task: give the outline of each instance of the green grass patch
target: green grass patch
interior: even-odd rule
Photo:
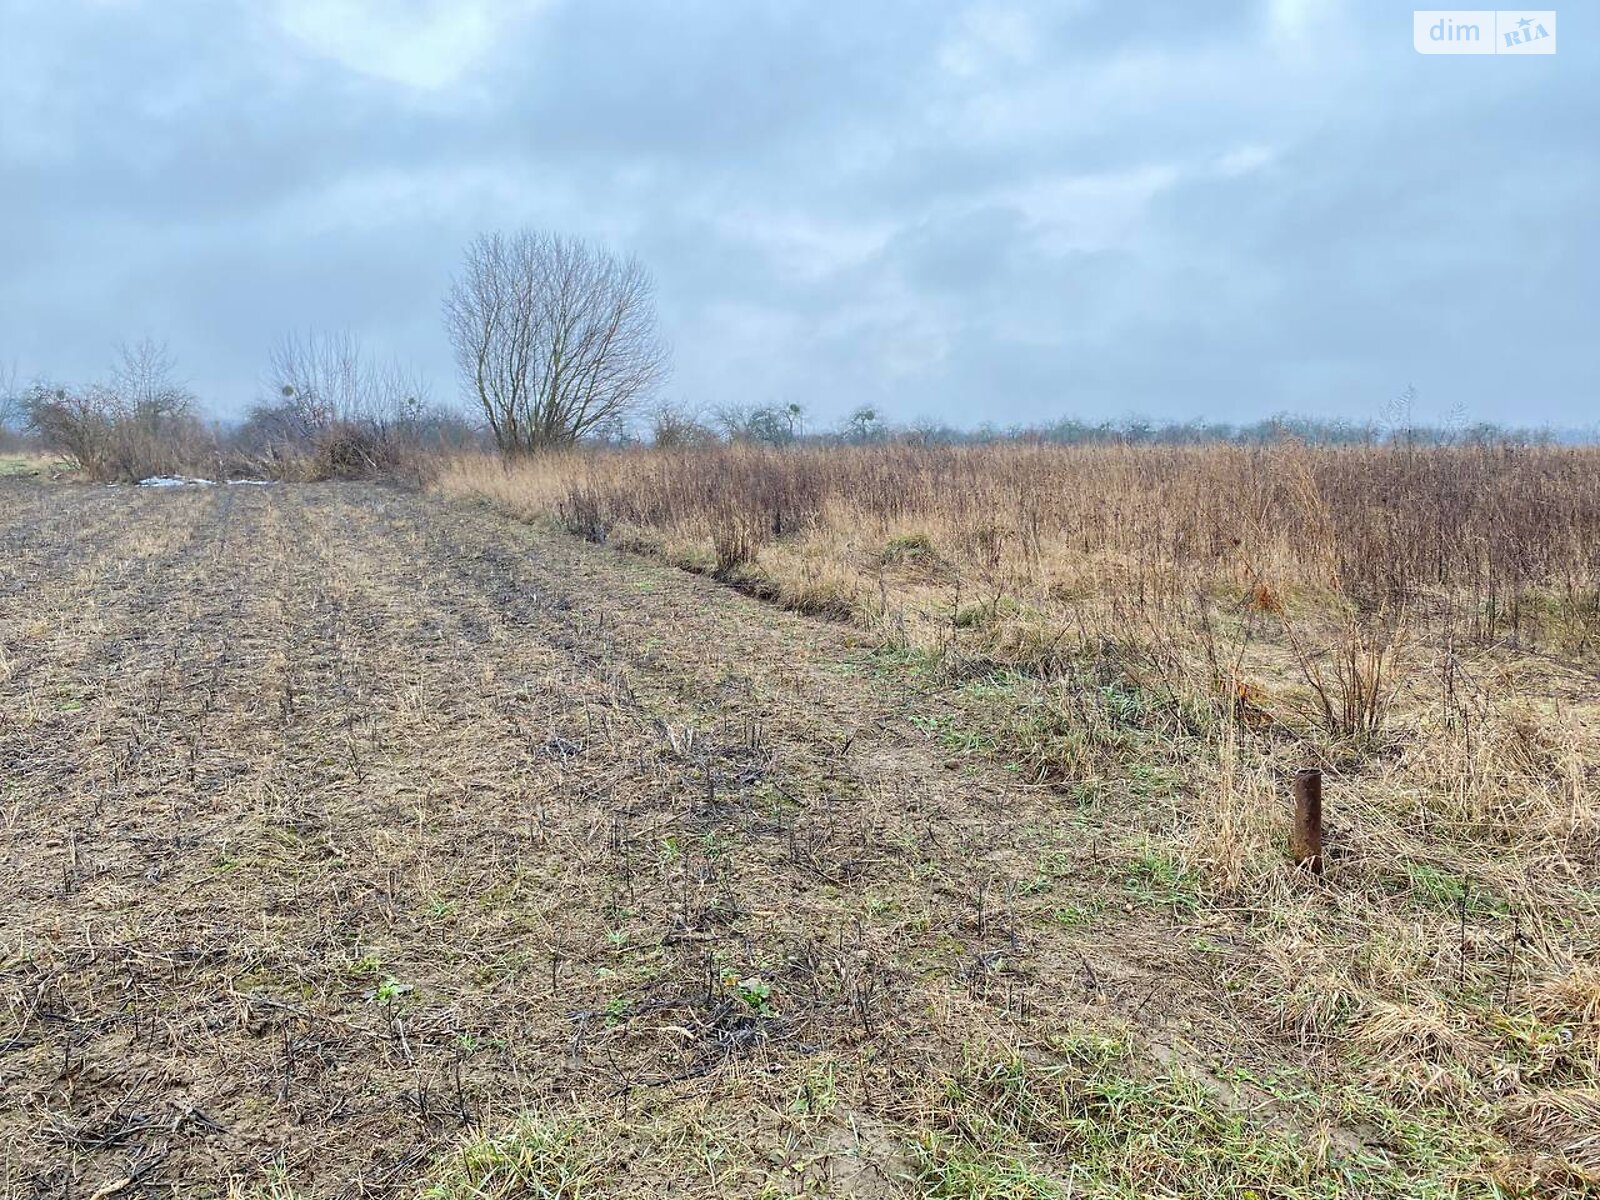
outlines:
[[[1191,915],[1198,910],[1200,903],[1200,881],[1198,875],[1184,866],[1171,851],[1147,845],[1126,867],[1123,880],[1125,894],[1136,903],[1152,907],[1169,908],[1179,915]]]
[[[1403,864],[1405,890],[1414,897],[1434,907],[1458,912],[1464,904],[1467,915],[1479,917],[1504,916],[1511,912],[1504,898],[1469,879],[1439,869],[1429,864],[1407,859]]]
[[[557,1122],[528,1117],[504,1132],[467,1141],[443,1161],[434,1180],[420,1195],[420,1200],[509,1200],[536,1197],[546,1200],[580,1200],[598,1176],[602,1163],[592,1138],[586,1139],[581,1122]]]
[[[961,1072],[945,1080],[943,1104],[915,1141],[918,1193],[950,1200],[1063,1200],[1067,1198],[1226,1197],[1242,1200],[1330,1200],[1334,1197],[1433,1198],[1495,1196],[1493,1185],[1473,1178],[1483,1147],[1428,1143],[1422,1163],[1407,1163],[1386,1152],[1366,1149],[1350,1152],[1313,1144],[1306,1131],[1225,1108],[1205,1085],[1183,1074],[1154,1069],[1122,1038],[1076,1033],[1054,1044],[1060,1060],[1046,1063],[1015,1056],[969,1060]]]
[[[916,532],[899,535],[893,538],[885,545],[880,557],[881,562],[886,565],[936,559],[937,555],[930,537],[926,533]]]

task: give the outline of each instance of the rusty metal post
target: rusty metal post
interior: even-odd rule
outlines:
[[[1323,871],[1322,786],[1322,772],[1314,767],[1297,770],[1294,780],[1293,789],[1295,805],[1291,852],[1296,865],[1310,870],[1312,874],[1320,876]]]

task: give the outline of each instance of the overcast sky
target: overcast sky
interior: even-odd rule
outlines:
[[[1419,417],[1590,425],[1600,409],[1600,34],[1592,4],[1561,10],[1556,56],[1418,56],[1412,47],[1411,6],[1374,1],[936,3],[931,0],[655,0],[251,0],[0,0],[0,357],[25,375],[77,380],[102,375],[119,339],[165,339],[190,382],[216,412],[238,412],[257,397],[267,347],[289,329],[347,329],[428,371],[441,398],[458,395],[439,306],[464,244],[477,232],[525,225],[575,233],[636,254],[653,269],[676,367],[667,393],[695,404],[802,402],[820,425],[865,402],[903,420],[925,415],[963,424],[1128,416],[1245,420],[1283,410],[1372,420],[1408,382],[1419,388]]]

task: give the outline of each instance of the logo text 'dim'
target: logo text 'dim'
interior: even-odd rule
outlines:
[[[1413,31],[1415,51],[1425,54],[1554,54],[1556,50],[1556,12],[1552,10],[1415,10]]]

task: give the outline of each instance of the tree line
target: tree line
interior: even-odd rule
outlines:
[[[780,447],[802,442],[864,444],[894,440],[941,445],[1017,440],[1058,443],[1193,444],[1222,441],[1252,443],[1293,438],[1323,444],[1536,440],[1544,435],[1480,424],[1423,425],[1413,419],[1417,391],[1409,387],[1385,406],[1383,420],[1362,424],[1281,416],[1246,425],[1198,421],[1159,423],[1136,418],[1095,423],[1066,419],[1034,425],[965,429],[932,420],[893,425],[874,406],[858,406],[831,429],[810,428],[804,406],[794,402],[700,409],[659,399],[671,358],[660,330],[654,278],[639,260],[563,234],[523,230],[479,236],[470,244],[444,298],[442,315],[468,411],[434,401],[425,378],[396,361],[377,360],[353,334],[317,332],[285,336],[268,354],[265,394],[234,427],[206,422],[165,346],[149,341],[122,347],[107,379],[78,387],[40,381],[19,387],[15,367],[0,371],[0,443],[25,435],[72,456],[96,478],[135,478],[178,471],[209,458],[213,470],[333,477],[390,473],[422,449],[491,446],[510,458],[586,443],[686,448],[726,441]]]

